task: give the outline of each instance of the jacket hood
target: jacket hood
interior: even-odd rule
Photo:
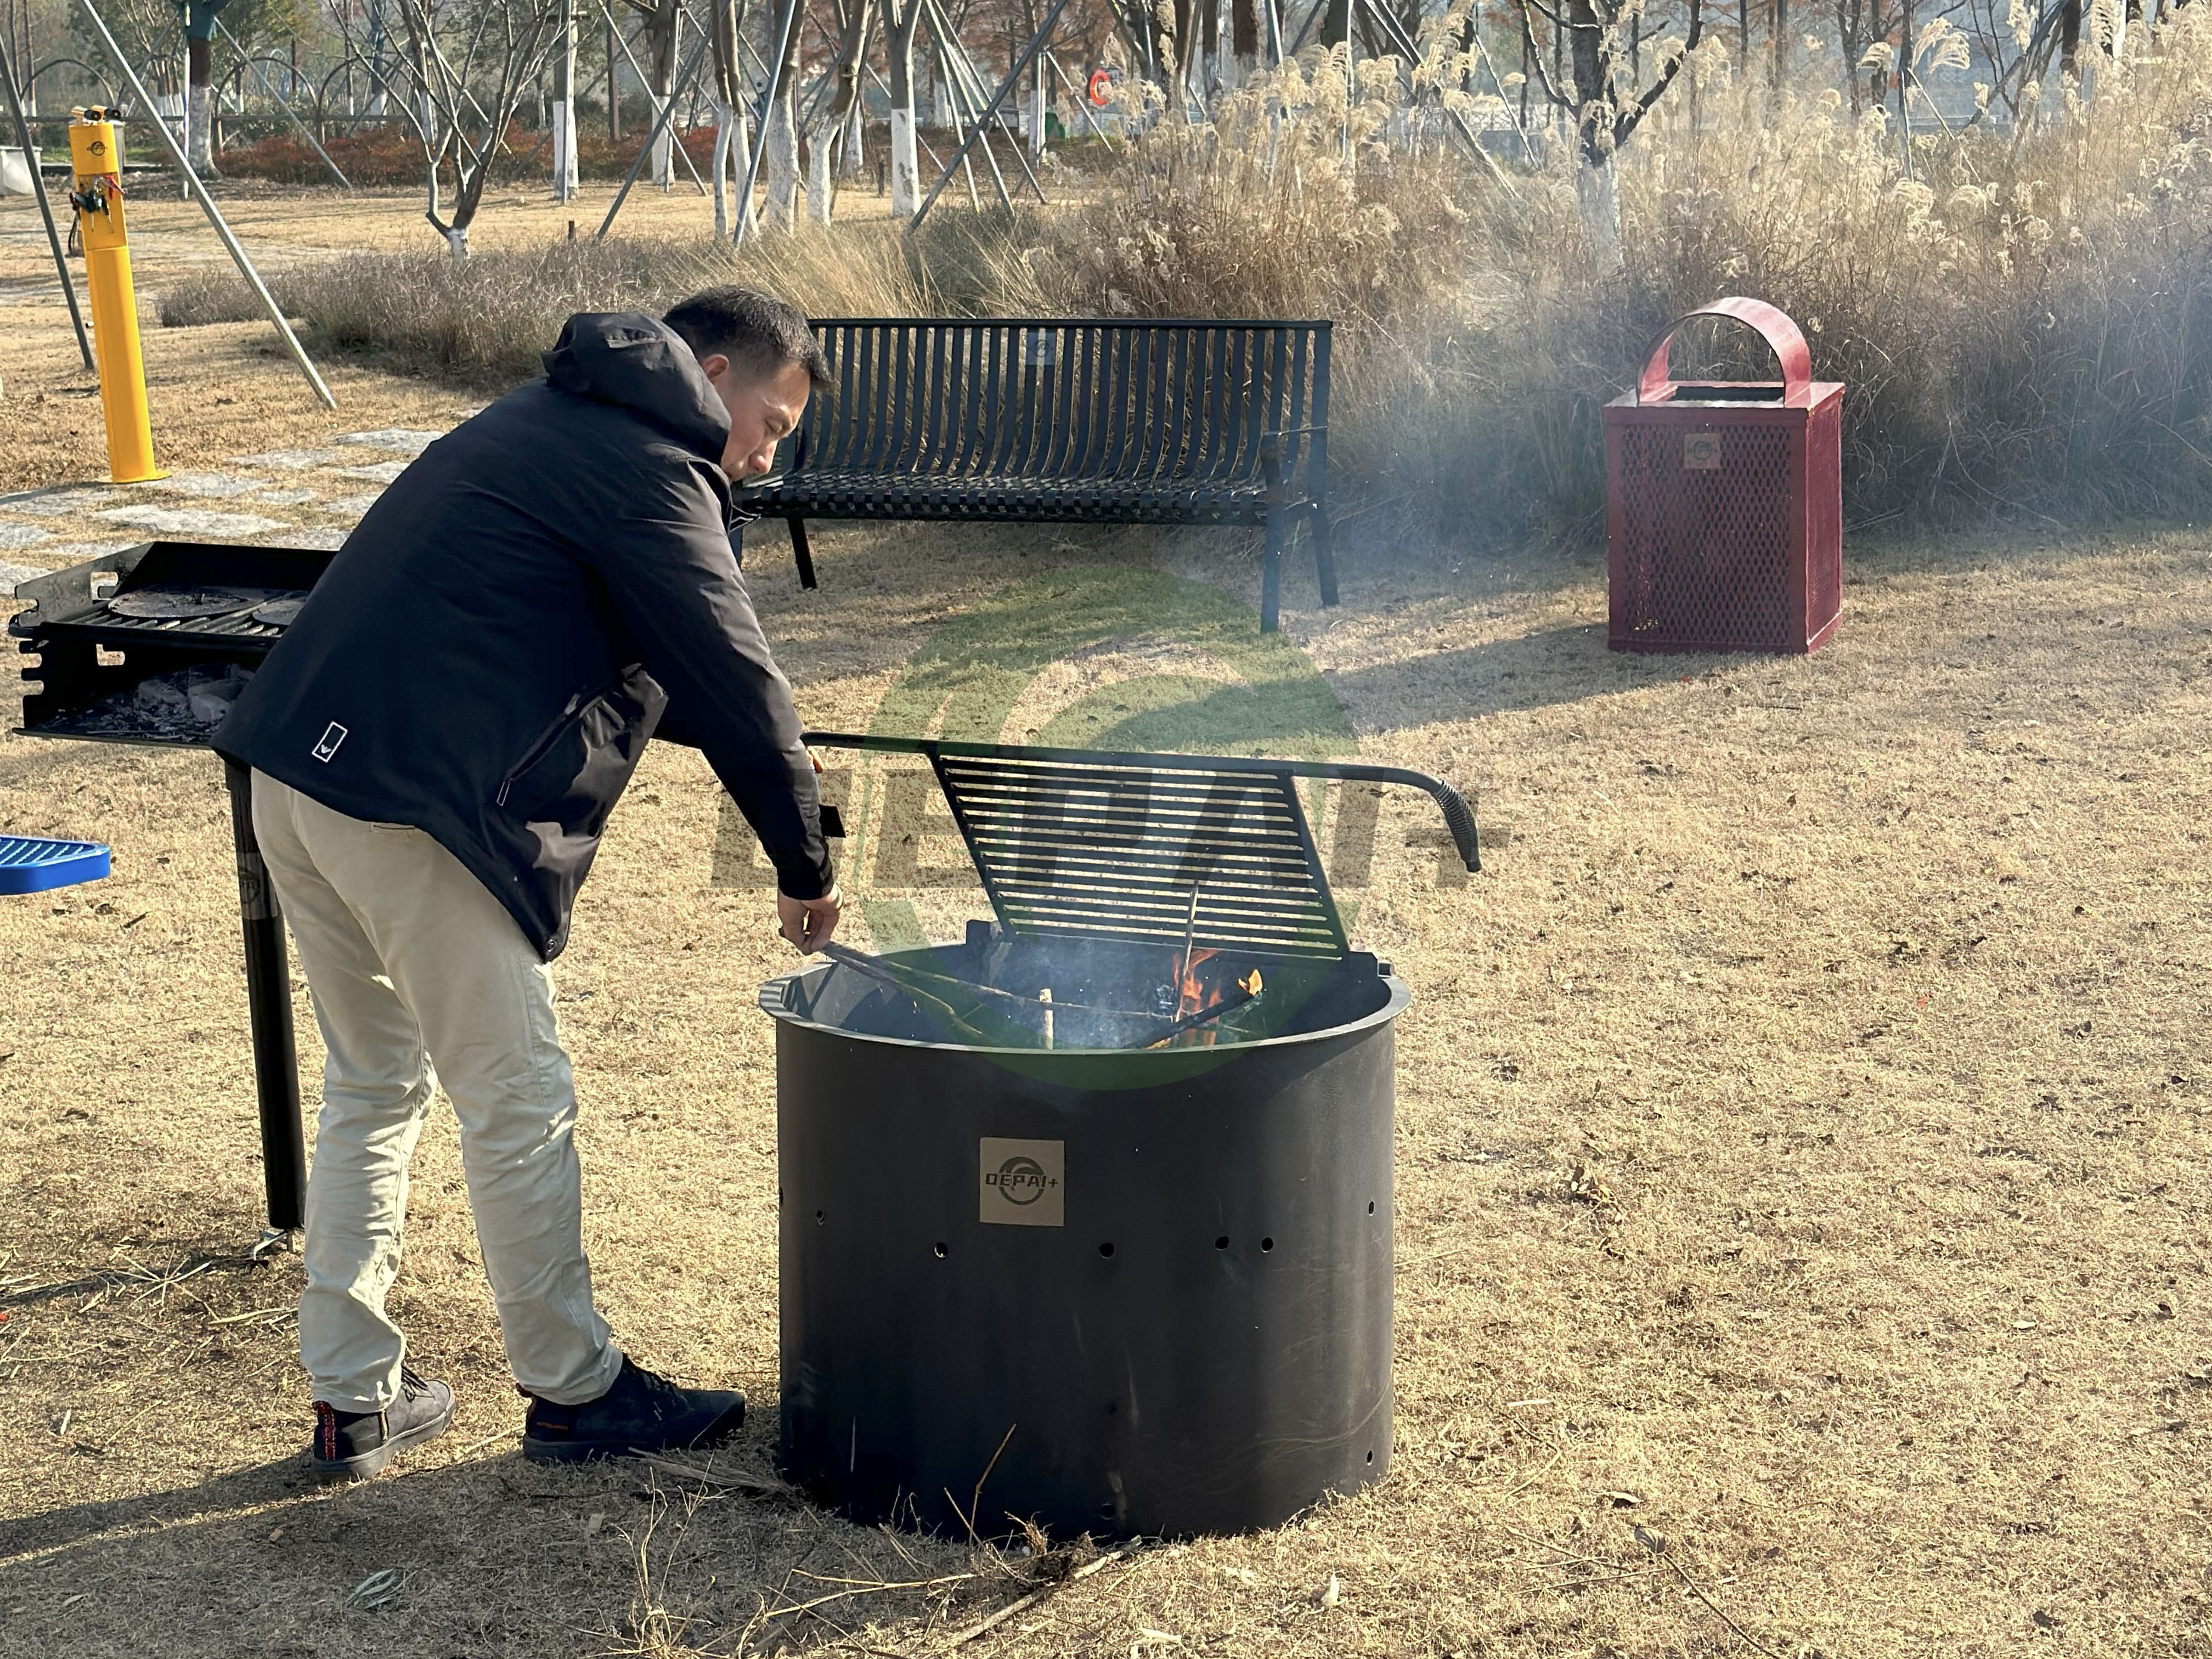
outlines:
[[[727,412],[687,343],[665,324],[642,313],[574,313],[564,325],[555,347],[541,357],[549,382],[560,391],[629,409],[702,458],[720,463],[730,430]]]

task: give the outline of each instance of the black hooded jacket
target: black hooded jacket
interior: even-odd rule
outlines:
[[[680,336],[642,313],[574,315],[544,361],[547,378],[507,395],[427,448],[365,515],[221,728],[215,746],[349,817],[420,827],[448,849],[501,900],[546,960],[558,955],[606,819],[656,729],[699,746],[759,837],[787,896],[817,898],[833,885],[811,770],[789,688],[773,662],[727,535],[732,490],[720,465],[728,416]]]

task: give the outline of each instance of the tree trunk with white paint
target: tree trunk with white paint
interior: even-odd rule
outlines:
[[[657,123],[665,107],[674,95],[682,15],[681,0],[663,0],[647,19],[646,44],[649,53],[645,66],[652,80],[648,89],[653,118]],[[672,186],[673,167],[674,123],[672,119],[659,125],[653,141],[649,164],[651,181],[665,192]]]
[[[574,104],[574,82],[577,52],[577,36],[573,0],[561,0],[551,67],[553,82],[550,111],[552,134],[552,180],[556,200],[564,203],[574,199],[580,187]]]
[[[730,238],[731,161],[732,152],[732,111],[726,104],[716,102],[716,122],[711,165],[711,191],[714,219],[714,234],[718,240]]]
[[[184,113],[187,159],[195,173],[204,179],[216,177],[213,160],[213,98],[210,40],[187,39],[187,85]]]
[[[837,178],[852,176],[854,169],[848,150],[857,149],[861,100],[860,93],[872,20],[872,0],[844,0],[840,8],[839,54],[833,67],[834,89],[808,134],[806,197],[808,218],[820,225],[831,223]]]
[[[768,112],[767,139],[762,167],[766,196],[761,210],[762,222],[767,228],[788,234],[798,229],[802,188],[797,97],[799,80],[800,30],[794,17],[778,76],[778,90]]]
[[[913,46],[920,10],[919,0],[886,0],[885,27],[890,89],[890,212],[895,219],[911,219],[919,209],[921,198],[915,123]]]

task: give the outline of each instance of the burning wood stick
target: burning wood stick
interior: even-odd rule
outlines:
[[[1149,1049],[1163,1047],[1185,1033],[1209,1024],[1257,1000],[1264,985],[1256,968],[1234,985],[1240,994],[1233,1000],[1227,998],[1214,1006],[1177,1018],[1165,1033],[1146,1045]]]

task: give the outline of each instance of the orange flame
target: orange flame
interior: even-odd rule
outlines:
[[[1212,949],[1194,949],[1178,968],[1177,975],[1178,994],[1176,1014],[1179,1018],[1209,1008],[1220,999],[1221,992],[1217,986],[1210,994],[1196,970],[1200,965],[1219,953]]]

